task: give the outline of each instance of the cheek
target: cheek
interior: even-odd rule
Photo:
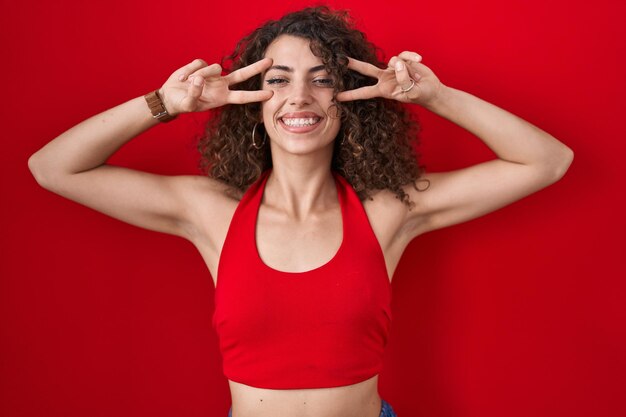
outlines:
[[[263,103],[261,107],[261,120],[264,125],[266,131],[270,137],[274,137],[277,132],[277,122],[275,119],[275,115],[277,111],[277,107],[272,105],[272,99]]]
[[[261,116],[262,120],[266,122],[267,122],[273,119],[272,115],[273,111],[272,102],[271,104],[272,99],[268,100],[270,101],[266,101],[261,104]]]
[[[273,91],[273,93],[272,97],[268,100],[266,100],[261,102],[261,108],[263,109],[264,107],[265,111],[276,111],[277,108],[282,101],[284,101],[280,94],[277,90],[269,89],[266,91]]]

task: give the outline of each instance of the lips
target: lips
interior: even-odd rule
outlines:
[[[323,119],[323,117],[313,112],[292,112],[281,115],[278,119],[281,126],[287,131],[297,133],[306,133],[315,130]]]
[[[282,122],[289,126],[294,127],[309,126],[318,123],[320,119],[318,118],[284,118],[283,117]]]

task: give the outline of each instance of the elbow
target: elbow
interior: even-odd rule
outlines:
[[[37,153],[31,155],[28,160],[28,167],[31,173],[37,182],[37,183],[41,184],[42,175],[41,174],[40,168],[40,164],[38,160]]]
[[[556,165],[556,179],[557,181],[561,179],[569,169],[573,161],[574,157],[574,153],[572,149],[566,146],[563,152],[563,155],[559,157],[558,162],[554,165]]]
[[[29,157],[28,162],[28,167],[30,171],[37,183],[41,186],[46,189],[51,189],[52,187],[49,173],[46,172],[45,165],[40,156],[38,152]]]
[[[565,146],[563,150],[556,155],[551,158],[546,165],[546,175],[549,179],[550,184],[554,183],[560,180],[566,173],[569,169],[573,161],[574,153],[572,149],[566,146]]]

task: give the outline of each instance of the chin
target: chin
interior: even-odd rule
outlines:
[[[322,151],[328,148],[334,149],[334,139],[327,143],[321,143],[314,138],[305,139],[303,138],[282,138],[279,144],[275,144],[286,152],[292,154],[304,155]]]

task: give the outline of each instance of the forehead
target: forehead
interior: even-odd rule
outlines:
[[[274,65],[289,64],[289,66],[296,66],[299,64],[303,66],[310,66],[322,63],[321,59],[313,54],[310,49],[310,40],[290,35],[281,35],[274,40],[266,49],[265,56],[273,59]]]

